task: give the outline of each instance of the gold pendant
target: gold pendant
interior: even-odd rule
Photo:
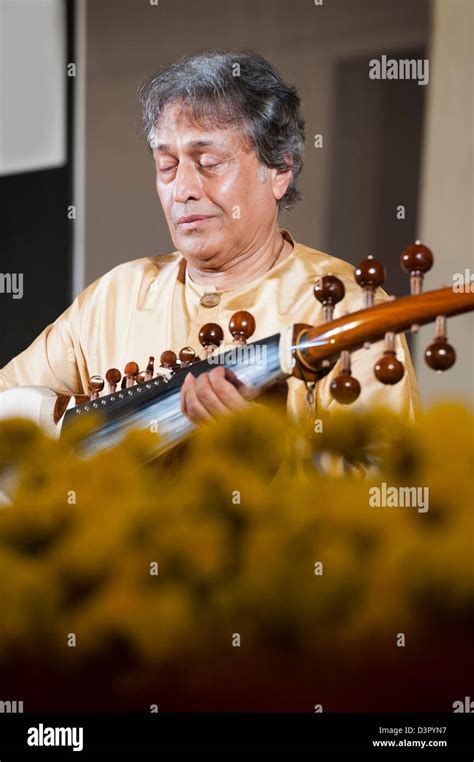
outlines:
[[[219,293],[213,292],[209,292],[203,294],[200,299],[200,303],[202,307],[211,308],[216,306],[220,303],[221,297]]]

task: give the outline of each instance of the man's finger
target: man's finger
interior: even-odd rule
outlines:
[[[227,369],[221,366],[214,369],[208,374],[210,385],[214,392],[218,398],[228,410],[235,410],[240,409],[246,405],[246,400],[244,394],[250,390],[240,381],[238,388],[235,384],[234,379],[238,381],[235,374],[230,375]]]
[[[181,397],[181,410],[189,419],[195,423],[204,420],[208,420],[213,418],[199,400],[196,391],[196,381],[193,375],[189,373],[182,388]]]
[[[216,390],[211,383],[211,377],[214,371],[202,374],[196,379],[196,395],[198,399],[208,412],[212,414],[224,413],[229,411],[221,394],[222,390],[218,387]]]

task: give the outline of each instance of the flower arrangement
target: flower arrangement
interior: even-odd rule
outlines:
[[[262,406],[203,425],[175,458],[142,465],[152,433],[134,431],[114,449],[84,460],[74,449],[85,432],[83,426],[73,426],[61,440],[51,440],[26,420],[0,422],[0,474],[16,473],[11,503],[0,509],[0,677],[3,689],[25,697],[31,707],[112,710],[119,708],[145,710],[155,702],[162,709],[307,710],[320,705],[326,710],[447,710],[467,685],[466,669],[471,662],[474,605],[473,416],[463,405],[443,404],[428,410],[414,424],[386,411],[333,413],[323,419],[322,431],[308,433],[292,425],[277,411]],[[377,505],[370,493],[382,485],[416,501],[417,490],[427,489],[428,505]],[[324,467],[329,463],[345,464],[345,468]]]

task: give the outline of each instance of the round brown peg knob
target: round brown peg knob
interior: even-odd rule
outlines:
[[[103,378],[99,375],[95,375],[89,378],[88,387],[91,394],[90,397],[91,401],[99,398],[99,393],[103,390],[105,383]]]
[[[438,316],[436,320],[436,330],[433,343],[428,346],[424,354],[425,361],[429,367],[438,372],[442,372],[452,367],[456,360],[456,353],[454,347],[447,341],[446,320],[445,316]]]
[[[213,323],[207,323],[199,330],[199,340],[205,351],[206,355],[210,355],[220,345],[223,340],[224,336],[223,330],[220,325]]]
[[[229,331],[232,336],[235,344],[245,345],[248,339],[252,336],[255,331],[256,325],[255,319],[250,312],[242,310],[233,314],[229,322]]]
[[[402,269],[410,274],[410,284],[411,294],[414,295],[421,293],[422,289],[424,275],[431,269],[434,261],[432,251],[418,240],[415,243],[407,247],[402,253],[400,262]]]
[[[375,292],[377,288],[381,286],[384,282],[386,275],[385,269],[383,265],[370,254],[367,258],[361,261],[355,270],[355,279],[358,284],[364,291],[364,298],[366,307],[371,307],[374,303]]]
[[[197,357],[196,353],[193,348],[189,347],[183,347],[180,351],[178,356],[182,367],[186,367],[197,361]]]
[[[137,363],[133,361],[127,363],[124,369],[124,375],[126,380],[125,384],[125,388],[128,388],[134,385],[136,377],[139,371],[139,367]]]
[[[120,371],[116,368],[112,368],[107,371],[106,375],[106,379],[108,386],[108,394],[112,394],[116,392],[117,385],[120,381],[122,377]]]
[[[383,355],[377,362],[374,367],[374,373],[378,381],[387,385],[393,385],[399,382],[404,377],[404,365],[396,358],[395,345],[395,334],[389,331],[385,336],[385,350]]]
[[[399,382],[404,377],[404,365],[396,358],[395,354],[386,352],[375,365],[374,372],[377,379],[382,383],[388,385],[393,385]]]
[[[165,350],[160,356],[160,366],[166,368],[170,369],[174,368],[177,364],[177,357],[176,353],[171,350]]]
[[[438,372],[442,372],[447,370],[453,366],[456,361],[456,353],[454,347],[446,341],[447,339],[436,339],[432,344],[427,347],[424,354],[425,361],[430,368]]]
[[[339,375],[330,382],[330,390],[331,394],[336,401],[341,404],[350,404],[356,400],[359,396],[361,391],[361,387],[359,381],[351,375],[350,353],[345,350],[341,352],[341,359],[342,367]]]
[[[151,381],[154,375],[154,363],[155,357],[151,356],[150,355],[148,364],[144,374],[144,381]]]
[[[323,320],[326,322],[332,320],[335,305],[343,299],[345,295],[345,287],[341,280],[331,274],[317,277],[313,290],[315,298],[322,304],[323,310]]]

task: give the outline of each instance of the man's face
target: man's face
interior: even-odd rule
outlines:
[[[264,243],[273,229],[277,218],[277,200],[285,193],[290,177],[261,166],[254,151],[246,142],[241,132],[233,128],[207,130],[191,122],[178,104],[171,104],[165,110],[155,130],[153,153],[156,169],[156,189],[166,217],[173,243],[186,259],[198,266],[219,270],[222,266]]]

